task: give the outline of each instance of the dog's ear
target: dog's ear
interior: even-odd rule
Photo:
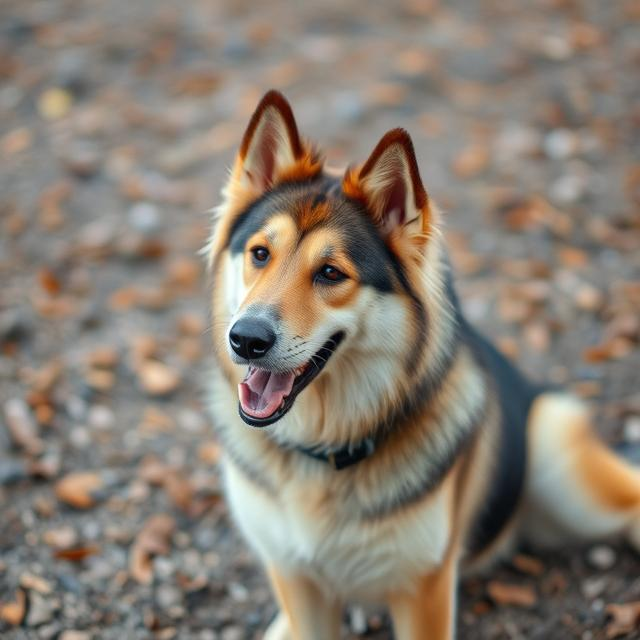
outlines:
[[[242,141],[235,170],[241,175],[236,175],[240,182],[258,192],[263,192],[270,188],[278,181],[292,176],[296,168],[307,167],[306,157],[308,153],[300,138],[292,110],[288,102],[281,93],[271,90],[265,94],[252,116]]]
[[[429,200],[420,177],[412,141],[406,130],[398,128],[390,131],[384,135],[368,159],[361,168],[348,170],[343,181],[343,191],[347,195],[364,201],[375,222],[385,237],[400,228],[411,228],[418,233],[427,233],[429,223]]]

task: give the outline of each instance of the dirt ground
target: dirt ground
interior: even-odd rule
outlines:
[[[426,187],[446,211],[448,237],[467,314],[533,377],[568,385],[593,403],[602,436],[612,444],[640,444],[640,8],[634,1],[527,0],[359,2],[344,0],[313,3],[138,0],[2,0],[0,16],[0,637],[72,640],[142,638],[220,640],[256,639],[275,610],[263,573],[234,530],[221,497],[215,463],[219,455],[204,404],[210,346],[207,315],[209,287],[198,249],[205,243],[209,216],[249,115],[266,88],[281,88],[292,102],[303,133],[322,142],[332,165],[363,160],[386,129],[402,125],[413,134]],[[610,541],[550,553],[528,548],[485,578],[462,582],[458,637],[465,639],[520,638],[545,639],[639,637],[640,559],[621,543]],[[347,634],[391,638],[386,616],[354,609],[344,620]]]

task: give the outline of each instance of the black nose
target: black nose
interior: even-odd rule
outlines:
[[[273,346],[276,340],[276,334],[266,320],[250,318],[242,318],[234,324],[229,333],[229,341],[235,353],[243,358],[252,360],[263,357]]]

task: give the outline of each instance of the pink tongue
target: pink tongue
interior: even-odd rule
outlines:
[[[285,397],[291,393],[295,376],[293,372],[287,373],[281,373],[271,372],[259,369],[252,369],[245,380],[238,385],[239,398],[243,411],[250,416],[257,418],[265,418],[273,415],[280,405]]]

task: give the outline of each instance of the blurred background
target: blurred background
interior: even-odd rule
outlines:
[[[467,314],[533,377],[566,384],[594,404],[602,436],[613,445],[640,443],[640,5],[633,1],[522,0],[358,2],[351,0],[306,3],[193,0],[1,0],[0,17],[0,637],[14,639],[168,638],[238,640],[257,638],[275,610],[263,574],[234,531],[220,495],[216,464],[219,453],[203,403],[210,347],[207,312],[210,288],[197,250],[205,243],[209,215],[251,112],[265,89],[280,88],[292,102],[302,133],[320,141],[333,165],[363,161],[386,129],[402,125],[413,135],[426,188],[445,210],[448,237]],[[640,560],[623,546],[608,543],[550,554],[527,549],[486,579],[463,582],[459,622],[460,638],[631,638],[640,609]],[[344,622],[352,637],[390,638],[385,617],[355,609]]]

